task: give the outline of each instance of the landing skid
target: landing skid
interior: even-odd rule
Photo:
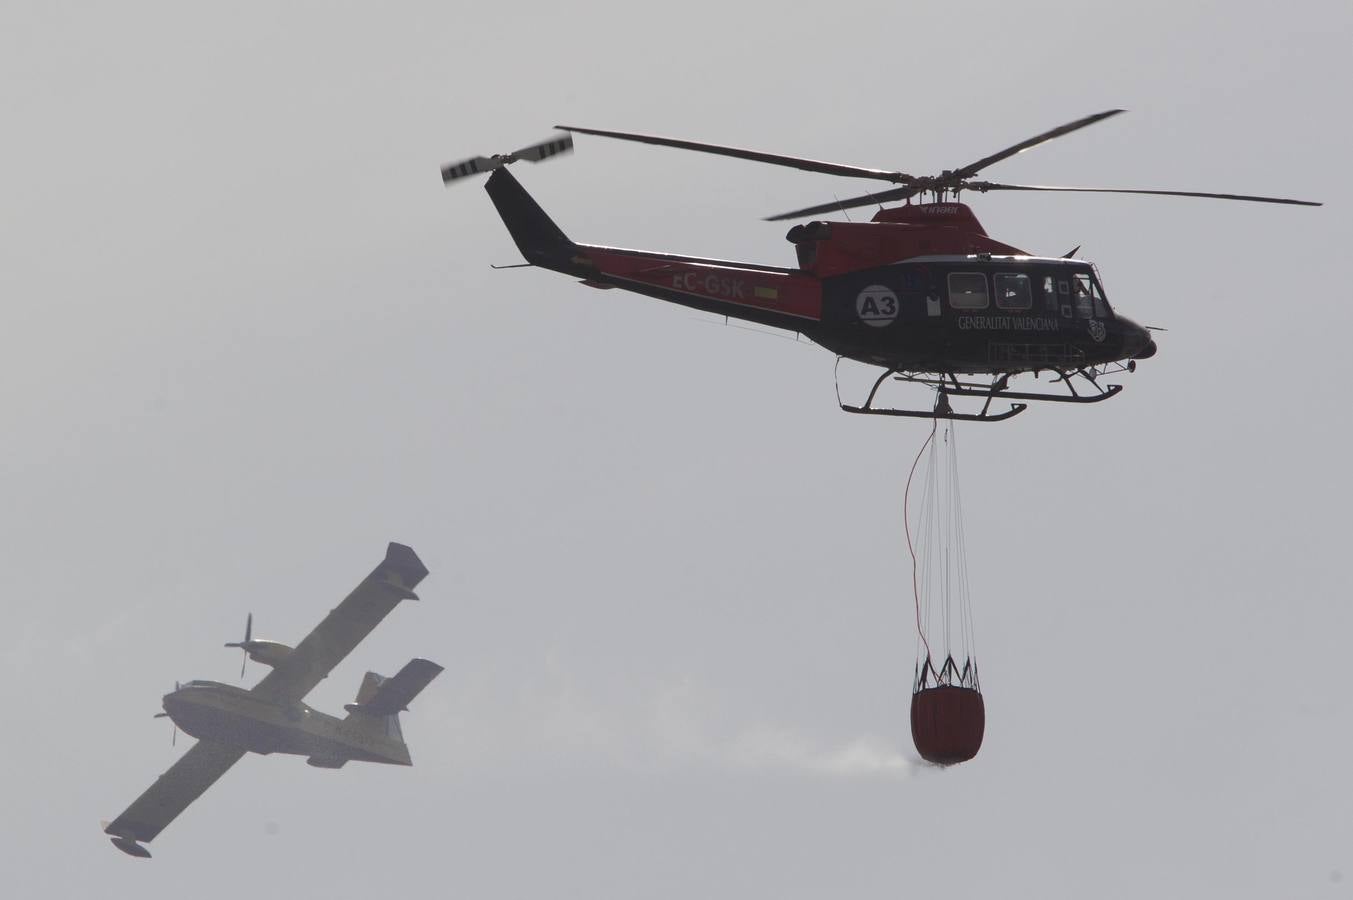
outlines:
[[[855,407],[838,401],[842,410],[850,413],[967,421],[999,421],[1008,419],[1024,411],[1028,405],[1024,403],[1013,403],[1008,411],[991,414],[989,409],[994,393],[988,393],[981,411],[976,414],[955,413],[948,402],[948,396],[953,390],[936,381],[938,388],[934,408],[928,411],[885,408],[875,408],[872,404],[879,388],[888,377],[895,375],[901,380],[914,380],[898,373],[896,369],[887,369],[875,382],[863,406]]]
[[[842,404],[840,408],[849,413],[952,420],[973,421],[999,421],[1011,418],[1028,408],[1026,403],[1014,403],[1008,411],[1001,413],[962,414],[953,412],[949,406],[942,391],[934,409],[930,411],[893,409],[889,408],[858,407]]]
[[[1111,398],[1122,390],[1122,385],[1108,385],[1100,393],[1093,395],[1068,395],[1002,391],[997,392],[994,396],[1005,399],[1033,400],[1051,402],[1084,403],[1095,403]],[[944,393],[955,396],[988,397],[994,395],[986,390],[961,388],[963,389],[944,389]]]
[[[1007,389],[1011,374],[1003,374],[988,384],[957,381],[952,375],[947,379],[928,379],[899,374],[897,380],[936,386],[951,396],[978,397],[1076,403],[1096,403],[1117,395],[1124,387],[1118,384],[1102,386],[1098,383],[1096,375],[1101,373],[1086,369],[1078,369],[1074,371],[1061,371],[1053,382],[1060,381],[1066,385],[1069,394],[1011,391]],[[1093,393],[1082,394],[1078,393],[1072,380],[1073,376],[1082,378],[1094,389]]]
[[[1117,395],[1123,388],[1118,384],[1102,386],[1097,381],[1098,376],[1119,371],[1099,367],[1058,371],[1056,380],[1066,385],[1068,393],[1009,391],[1008,386],[1013,373],[1002,374],[988,383],[961,381],[952,373],[930,378],[889,368],[877,379],[862,406],[852,406],[838,401],[841,409],[851,413],[971,421],[1001,421],[1012,417],[1027,409],[1028,403],[1012,402],[1010,408],[1004,412],[992,413],[990,407],[993,400],[1019,400],[1070,403],[1097,403]],[[937,390],[936,404],[932,410],[910,410],[873,407],[873,402],[880,387],[890,377],[903,382],[927,385]],[[974,414],[955,413],[949,403],[948,397],[983,398],[982,410]],[[1093,393],[1078,393],[1072,378],[1084,379],[1093,389]],[[1122,371],[1131,371],[1130,367],[1124,367]]]

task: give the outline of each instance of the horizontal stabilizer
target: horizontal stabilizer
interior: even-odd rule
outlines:
[[[351,704],[345,707],[349,712],[360,712],[368,715],[381,716],[394,715],[407,709],[408,705],[435,677],[443,671],[443,667],[429,660],[416,658],[410,661],[393,677],[384,679],[374,673],[367,673],[356,704]]]

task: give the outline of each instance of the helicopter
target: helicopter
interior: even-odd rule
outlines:
[[[1119,394],[1122,384],[1100,384],[1103,377],[1131,372],[1158,352],[1153,330],[1113,311],[1095,264],[1075,257],[1079,247],[1060,257],[1036,256],[989,236],[969,206],[959,200],[963,192],[1036,191],[1138,194],[1312,206],[1322,203],[1284,198],[1211,192],[1010,184],[977,179],[982,170],[1020,153],[1126,111],[1114,108],[1069,122],[960,167],[925,177],[661,136],[556,125],[563,134],[511,153],[476,157],[442,167],[443,184],[490,171],[485,188],[526,261],[517,267],[537,266],[573,276],[592,288],[625,290],[803,336],[838,356],[884,369],[860,405],[837,402],[849,413],[997,422],[1020,414],[1033,402],[1097,403]],[[795,247],[797,267],[783,267],[576,243],[565,235],[505,167],[520,160],[538,162],[572,151],[575,133],[733,157],[818,173],[890,182],[890,188],[768,217],[767,221],[811,218],[790,228],[785,238]],[[903,409],[874,405],[880,388],[890,378],[935,389],[932,409]],[[1044,373],[1066,391],[1011,390],[1012,378]],[[880,207],[868,222],[820,220],[811,217],[871,205]],[[949,397],[975,398],[983,402],[976,413],[955,412]],[[1010,402],[1008,408],[993,410],[992,401]]]

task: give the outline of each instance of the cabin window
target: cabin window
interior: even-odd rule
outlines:
[[[1032,306],[1032,291],[1030,279],[1026,274],[999,273],[994,275],[994,289],[998,308],[1009,310],[1029,310]]]
[[[1058,305],[1053,276],[1044,276],[1042,282],[1042,287],[1045,305],[1047,310],[1053,312],[1057,311]]]
[[[983,309],[989,306],[986,277],[983,273],[955,273],[948,274],[948,286],[950,305],[956,309]]]

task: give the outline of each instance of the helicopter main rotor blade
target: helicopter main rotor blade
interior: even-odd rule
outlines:
[[[659,136],[557,125],[553,126],[565,131],[613,138],[733,157],[831,175],[877,179],[897,183],[910,183],[917,179],[902,172],[852,166],[745,149]]]
[[[1122,109],[1113,109],[1079,119],[1048,131],[1007,148],[947,174],[953,180],[969,178],[979,173],[982,169],[1044,143],[1126,111]]]
[[[885,190],[877,193],[835,201],[768,217],[763,221],[779,221],[812,216],[821,213],[829,213],[866,206],[907,199],[921,192],[922,188],[914,186],[906,186]]]
[[[1322,202],[1260,196],[1205,192],[1081,187],[1073,187],[1038,185],[1019,185],[988,182],[968,182],[962,189],[983,192],[991,190],[1112,193],[1205,198],[1309,206],[1323,206]]]

